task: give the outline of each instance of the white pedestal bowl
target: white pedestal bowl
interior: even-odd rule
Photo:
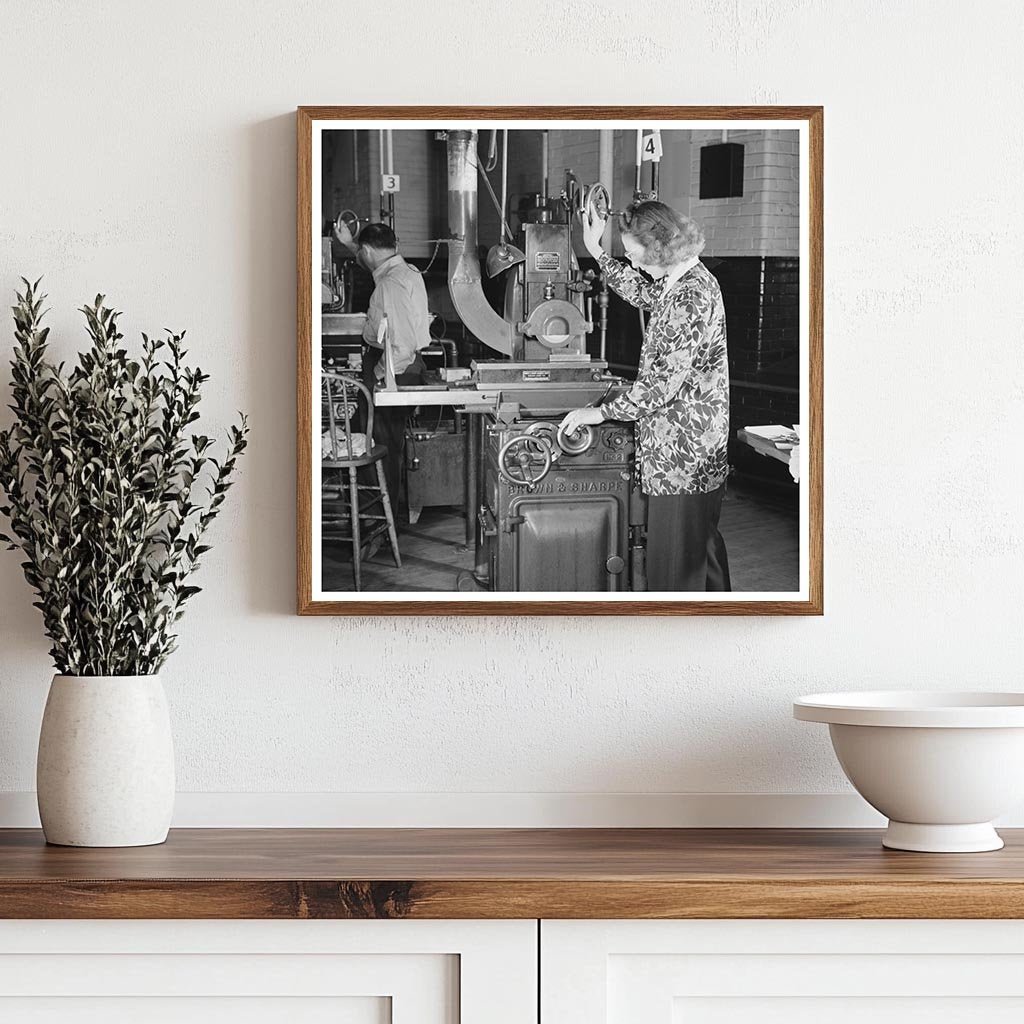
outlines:
[[[795,719],[828,724],[835,753],[848,779],[866,801],[891,820],[881,842],[887,848],[927,852],[980,852],[998,850],[1004,845],[991,822],[1024,800],[1024,693],[874,691],[809,695],[794,702]]]

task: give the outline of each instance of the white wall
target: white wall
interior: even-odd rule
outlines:
[[[332,2],[74,2],[4,0],[0,8],[0,295],[7,306],[20,276],[45,274],[60,349],[70,351],[82,338],[76,307],[101,289],[124,311],[126,332],[187,326],[194,356],[210,374],[206,427],[224,427],[238,407],[252,414],[252,446],[182,633],[182,647],[165,672],[177,736],[180,788],[186,792],[845,793],[823,728],[791,721],[789,703],[799,693],[848,687],[1020,687],[1024,558],[1020,529],[1024,290],[1024,209],[1020,202],[1024,100],[1019,50],[1024,11],[1012,0],[833,3],[809,0],[574,3],[444,4],[395,0],[388,6]],[[406,103],[823,103],[826,109],[826,615],[819,619],[300,619],[294,616],[294,108],[300,104]],[[13,555],[0,552],[0,792],[31,790],[37,729],[50,671],[38,615]]]

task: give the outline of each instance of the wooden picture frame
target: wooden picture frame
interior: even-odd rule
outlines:
[[[297,114],[297,612],[308,615],[821,615],[823,606],[823,108],[813,106],[592,107],[303,106]],[[504,121],[511,130],[549,122],[613,122],[631,130],[641,123],[652,128],[683,122],[703,128],[739,122],[782,124],[800,131],[800,334],[802,434],[800,590],[753,601],[739,593],[725,597],[681,599],[664,595],[600,596],[581,593],[566,597],[518,597],[507,594],[396,596],[368,591],[350,596],[324,595],[314,572],[319,559],[314,549],[314,487],[319,487],[319,453],[314,452],[320,413],[320,366],[314,374],[314,321],[319,305],[314,302],[315,262],[314,242],[322,227],[312,219],[321,206],[315,186],[321,172],[314,162],[314,137],[330,128],[361,127],[416,122],[415,128],[438,129],[458,122],[479,122],[482,129]]]

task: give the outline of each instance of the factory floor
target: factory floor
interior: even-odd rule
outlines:
[[[396,568],[387,539],[383,538],[379,549],[368,559],[362,560],[362,587],[363,591],[392,592],[424,592],[455,591],[455,577],[462,569],[473,569],[474,551],[465,548],[465,522],[461,508],[436,507],[424,508],[417,524],[410,525],[403,514],[398,524],[399,544],[402,568]],[[326,542],[322,556],[324,589],[328,591],[352,591],[351,543],[337,544]]]
[[[722,511],[720,529],[727,545],[734,592],[790,592],[798,590],[799,553],[798,516],[793,499],[796,492],[785,493],[731,483]],[[386,540],[375,554],[362,562],[363,588],[364,592],[454,592],[457,573],[473,568],[474,552],[465,548],[465,522],[460,508],[425,508],[417,524],[399,523],[399,546],[403,565],[396,569]],[[351,545],[325,543],[323,551],[323,590],[341,592],[353,590]]]

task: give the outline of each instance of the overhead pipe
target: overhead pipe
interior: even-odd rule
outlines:
[[[497,210],[501,226],[498,244],[491,247],[486,256],[485,269],[488,277],[492,278],[525,260],[525,254],[508,240],[513,236],[505,215],[507,204],[508,140],[508,130],[503,128],[502,195],[500,205],[496,198],[487,173],[481,175],[483,181]]]
[[[447,136],[449,242],[448,283],[454,306],[465,327],[485,345],[506,356],[511,357],[515,335],[512,324],[499,315],[490,305],[483,292],[478,247],[478,162],[476,130],[449,130]]]
[[[380,219],[383,223],[387,218],[387,211],[385,205],[386,194],[383,190],[383,175],[385,172],[385,130],[379,128],[378,133],[378,174],[381,185],[379,193],[379,205]]]
[[[504,243],[506,239],[507,224],[506,220],[507,202],[508,168],[508,130],[503,128],[503,148],[502,165],[501,188],[501,209],[500,213],[501,225],[501,230],[500,241]]]
[[[634,194],[634,198],[638,198],[641,193],[641,176],[642,160],[643,128],[638,128],[636,134],[635,178]]]
[[[611,192],[614,188],[614,132],[610,129],[601,129],[599,133],[599,162],[598,181],[605,183]]]
[[[614,165],[614,129],[601,129],[599,133],[599,143],[598,152],[599,156],[598,181],[604,185],[608,194],[608,211],[610,217],[612,206],[611,197],[615,190]]]
[[[549,135],[548,130],[542,130],[542,150],[541,148],[542,164],[543,197],[546,202],[549,195]]]

